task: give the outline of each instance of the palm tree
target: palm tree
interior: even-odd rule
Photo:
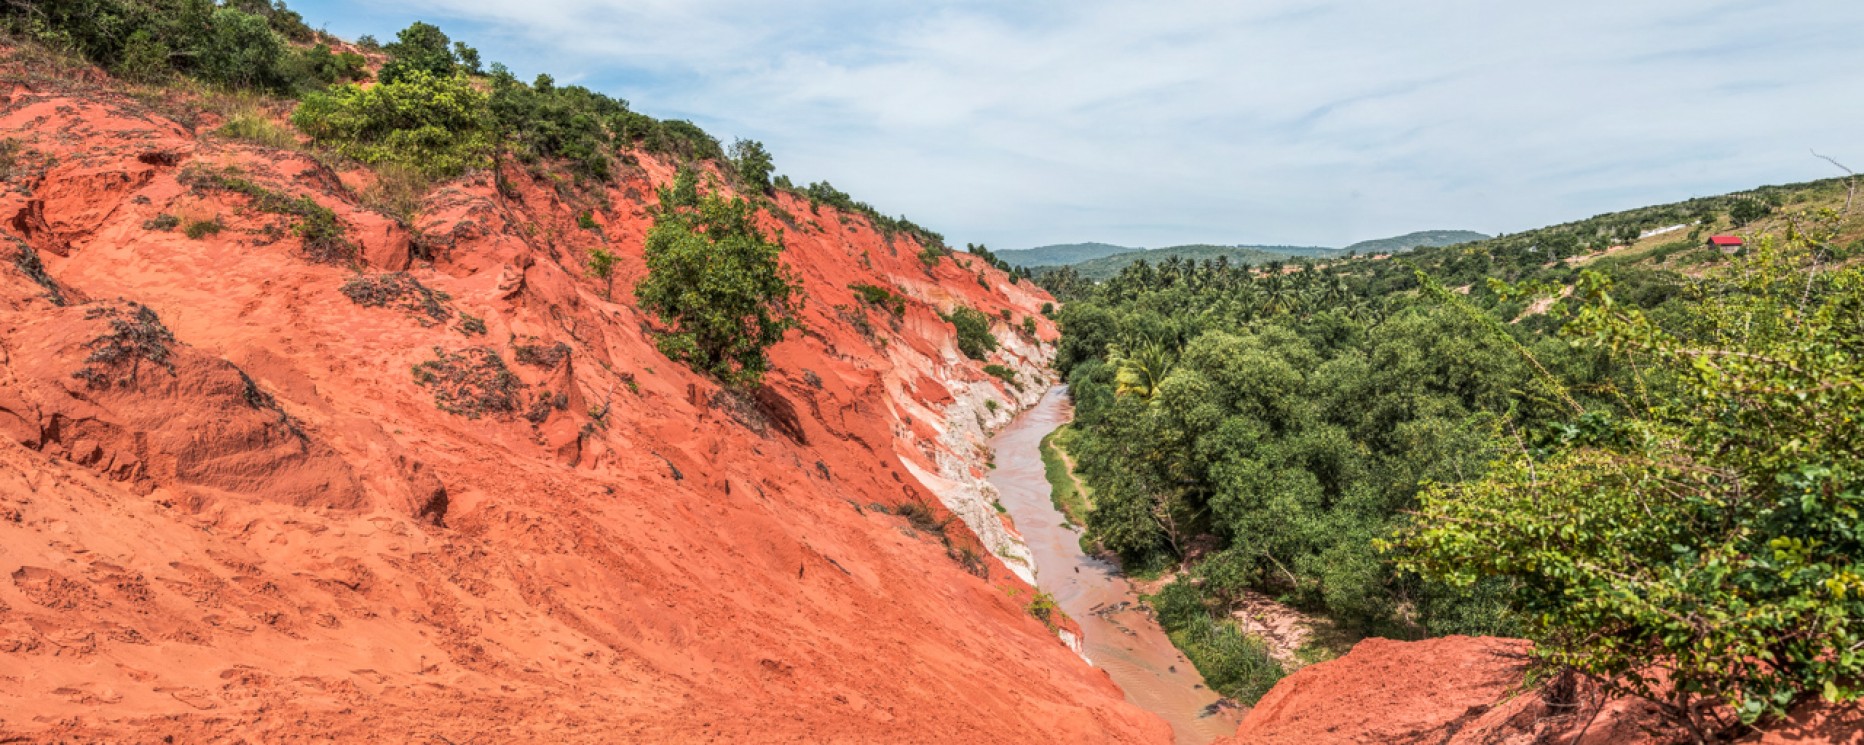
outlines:
[[[1295,287],[1279,273],[1273,273],[1256,284],[1260,290],[1260,306],[1264,314],[1272,315],[1293,312],[1299,303],[1299,294]]]
[[[1113,360],[1116,367],[1116,395],[1135,395],[1148,402],[1156,395],[1158,387],[1170,370],[1175,361],[1172,357],[1171,350],[1157,340],[1148,340],[1138,346],[1132,354],[1116,355]]]

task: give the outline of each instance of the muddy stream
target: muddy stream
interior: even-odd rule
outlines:
[[[1069,525],[1053,505],[1040,453],[1040,440],[1072,417],[1064,388],[1057,387],[992,439],[997,467],[988,477],[1035,557],[1038,588],[1051,594],[1066,613],[1084,629],[1083,651],[1092,664],[1105,670],[1123,690],[1127,700],[1160,716],[1172,726],[1178,745],[1199,745],[1233,733],[1237,723],[1236,710],[1213,708],[1219,697],[1207,688],[1193,665],[1172,645],[1161,628],[1141,606],[1134,588],[1113,563],[1084,555],[1079,546],[1080,533]]]

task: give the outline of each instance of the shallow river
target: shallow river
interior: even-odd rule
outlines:
[[[1178,745],[1198,745],[1232,734],[1237,724],[1229,709],[1208,714],[1219,696],[1205,688],[1201,676],[1170,642],[1163,631],[1141,606],[1129,581],[1111,563],[1084,555],[1079,547],[1079,535],[1052,505],[1039,449],[1041,439],[1072,417],[1064,387],[1050,390],[1040,403],[1006,427],[992,441],[997,467],[988,477],[1036,558],[1038,588],[1051,593],[1063,610],[1084,628],[1084,653],[1122,688],[1129,701],[1158,715],[1173,727]]]

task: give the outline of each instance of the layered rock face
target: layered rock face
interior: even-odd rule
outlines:
[[[982,435],[1041,393],[1054,327],[1037,312],[1048,296],[963,254],[926,265],[913,238],[880,234],[864,217],[779,194],[764,227],[781,233],[806,298],[800,328],[771,350],[773,371],[756,394],[726,391],[655,351],[652,319],[631,304],[655,191],[675,169],[646,155],[594,193],[518,165],[445,185],[425,197],[411,225],[361,205],[369,176],[298,153],[227,141],[185,103],[132,97],[104,78],[1,69],[0,134],[21,146],[0,196],[0,574],[0,735],[46,740],[456,741],[1165,742],[1171,734],[1025,612],[1027,550],[989,506]],[[997,362],[1017,371],[1017,389],[958,353],[952,326],[937,315],[960,304],[999,318]],[[303,218],[265,195],[308,199],[334,216],[342,240],[308,242]],[[583,266],[595,245],[620,255],[611,300]],[[856,283],[891,288],[907,298],[903,313],[865,306],[849,288]],[[191,239],[186,222],[211,220],[220,228]]]

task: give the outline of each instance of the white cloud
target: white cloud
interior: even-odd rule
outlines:
[[[1510,231],[1656,201],[1826,175],[1829,167],[1805,154],[1809,146],[1864,162],[1856,72],[1864,67],[1864,4],[1835,0],[1705,6],[1694,2],[1573,2],[1550,6],[1451,1],[1424,3],[1186,2],[882,3],[824,0],[777,5],[739,0],[386,0],[372,5],[421,14],[521,70],[544,71],[625,97],[650,114],[692,117],[720,135],[764,139],[784,170],[800,180],[826,179],[883,209],[905,213],[959,241],[984,240],[1002,248],[1081,239],[1156,245],[1190,241],[1340,244],[1415,229],[1443,227]],[[311,0],[306,14],[358,0]]]

